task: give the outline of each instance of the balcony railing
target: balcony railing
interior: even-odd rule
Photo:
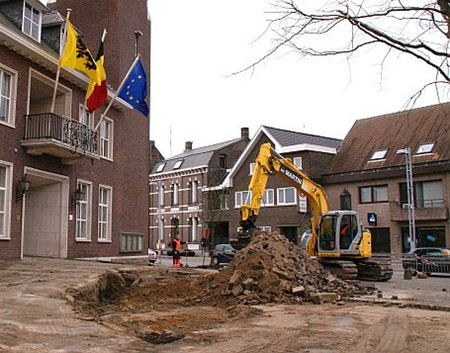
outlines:
[[[99,158],[98,153],[98,134],[88,126],[67,117],[62,117],[52,113],[25,115],[26,122],[25,135],[22,145],[26,147],[28,153],[36,155],[47,154],[53,155],[70,160],[84,156],[95,158]]]
[[[425,205],[424,203],[424,207],[416,207],[414,210],[415,220],[432,221],[445,221],[449,219],[449,213],[448,209],[447,204],[444,200],[436,200],[436,202],[431,202],[432,200]],[[401,206],[397,201],[392,201],[389,203],[390,207],[390,211],[391,221],[408,221],[408,211],[407,207]]]

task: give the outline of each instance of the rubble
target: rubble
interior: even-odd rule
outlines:
[[[280,234],[261,232],[253,238],[249,245],[239,252],[229,266],[218,273],[207,277],[205,287],[205,297],[221,297],[225,299],[228,305],[242,304],[247,305],[274,303],[292,303],[311,302],[316,303],[333,302],[360,294],[367,294],[367,291],[356,284],[351,284],[341,280],[324,269],[317,260],[309,257],[300,249]]]

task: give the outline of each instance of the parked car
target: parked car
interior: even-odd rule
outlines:
[[[227,264],[232,261],[235,255],[238,251],[235,249],[229,244],[217,244],[214,249],[211,252],[212,264],[217,267],[218,267],[222,264]]]
[[[158,257],[158,252],[154,250],[150,249],[148,249],[148,256],[147,261],[149,265],[152,264],[153,264],[157,261]]]
[[[428,274],[435,273],[450,273],[450,250],[445,248],[429,247],[420,247],[409,253],[403,258],[402,263],[404,269],[411,269],[417,272],[424,272]]]

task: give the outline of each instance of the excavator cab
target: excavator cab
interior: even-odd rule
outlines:
[[[353,211],[331,211],[321,216],[317,245],[317,251],[319,256],[334,257],[347,256],[364,257],[368,253],[366,248],[370,245],[370,232],[364,231],[359,221],[357,213]]]

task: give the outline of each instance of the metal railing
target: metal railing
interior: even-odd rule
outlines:
[[[389,254],[380,253],[371,255],[373,259],[386,260],[390,261],[394,271],[402,271],[406,269],[411,269],[416,272],[435,273],[450,274],[450,257],[444,256],[435,256],[427,255],[419,257],[414,254],[407,253],[399,254]]]
[[[41,114],[26,115],[25,141],[36,140],[54,140],[58,142],[69,149],[79,153],[83,153],[98,154],[98,134],[88,126],[64,116],[60,116],[53,113],[47,113]]]

